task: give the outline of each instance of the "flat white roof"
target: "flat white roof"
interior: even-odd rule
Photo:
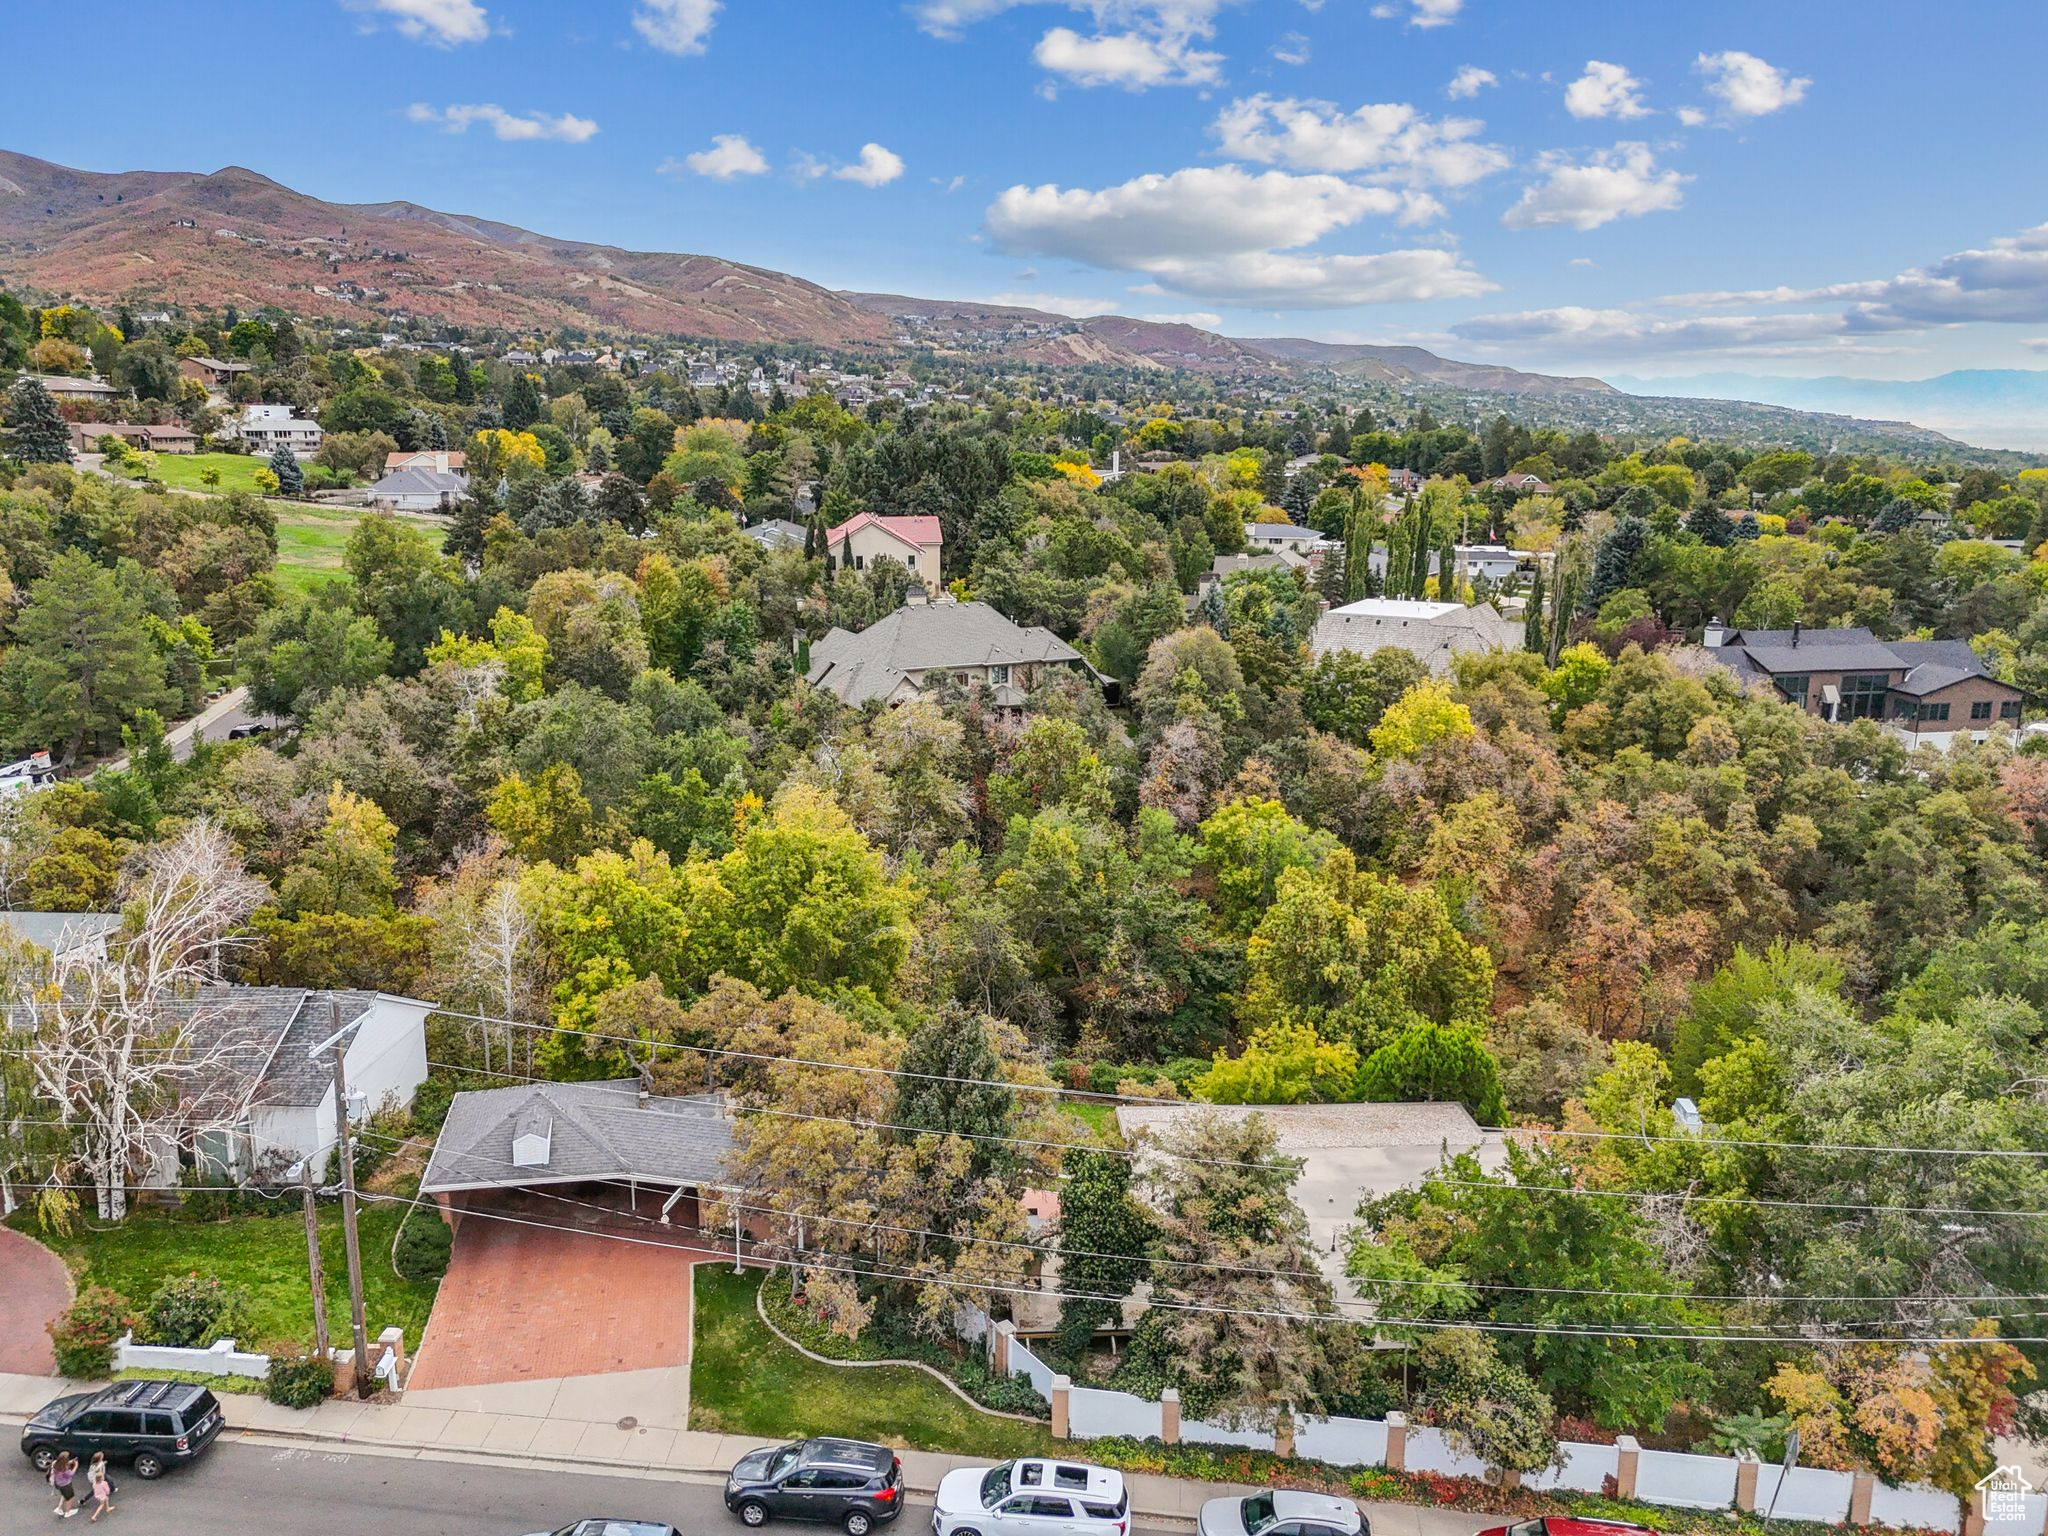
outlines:
[[[1334,608],[1329,612],[1334,616],[1381,618],[1433,619],[1459,610],[1464,606],[1458,603],[1403,599],[1367,598]]]

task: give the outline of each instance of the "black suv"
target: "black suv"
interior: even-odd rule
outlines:
[[[760,1527],[772,1516],[841,1523],[849,1536],[867,1536],[874,1526],[895,1520],[903,1504],[901,1460],[886,1447],[840,1438],[816,1438],[750,1453],[734,1466],[726,1484],[725,1503],[749,1527]]]
[[[61,1397],[44,1406],[22,1429],[21,1449],[39,1471],[46,1471],[61,1451],[70,1451],[83,1462],[102,1452],[111,1460],[131,1462],[138,1478],[154,1479],[173,1464],[197,1459],[224,1428],[220,1407],[213,1393],[201,1386],[177,1381],[129,1380],[95,1392]]]

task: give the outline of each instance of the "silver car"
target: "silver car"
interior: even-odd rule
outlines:
[[[1347,1498],[1292,1490],[1268,1490],[1245,1497],[1218,1498],[1204,1502],[1198,1518],[1198,1536],[1370,1536],[1369,1524],[1356,1504]]]

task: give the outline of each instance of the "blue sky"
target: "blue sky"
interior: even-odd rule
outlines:
[[[1666,375],[1714,371],[1914,377],[1962,366],[2048,366],[2048,123],[2035,104],[2048,12],[2037,0],[1614,4],[1585,0],[332,0],[211,0],[178,9],[121,0],[92,24],[114,55],[59,105],[35,91],[0,100],[0,145],[88,169],[249,167],[335,202],[404,198],[565,236],[753,261],[831,285],[1194,320],[1225,332],[1415,342],[1452,355],[1554,370]],[[24,58],[68,59],[80,46],[75,6],[14,0],[7,31]]]

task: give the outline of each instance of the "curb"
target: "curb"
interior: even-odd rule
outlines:
[[[623,1470],[655,1479],[711,1486],[723,1484],[725,1469],[660,1466],[626,1461],[600,1466],[583,1457],[541,1452],[500,1450],[473,1446],[451,1446],[429,1442],[377,1439],[293,1429],[230,1427],[221,1437],[224,1442],[259,1446],[276,1441],[342,1447],[359,1454],[392,1454],[397,1459],[431,1458],[450,1461],[513,1464],[544,1464],[587,1473],[617,1476]],[[1132,1506],[1132,1519],[1154,1527],[1194,1530],[1194,1518],[1170,1511],[1145,1509]],[[906,1478],[904,1490],[911,1495],[931,1499],[936,1493],[936,1485],[926,1486]],[[25,1425],[28,1414],[0,1412],[0,1424]]]

